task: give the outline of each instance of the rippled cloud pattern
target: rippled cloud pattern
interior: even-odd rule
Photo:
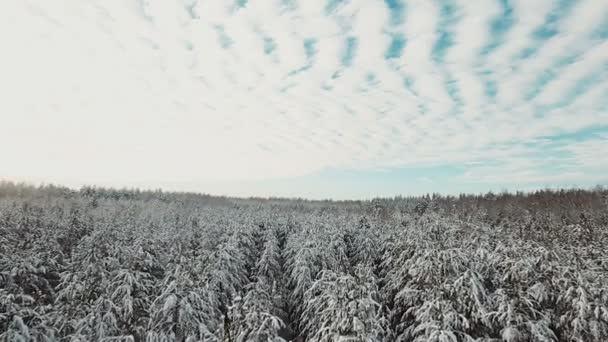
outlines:
[[[0,66],[2,99],[0,106],[0,150],[5,161],[0,176],[45,177],[50,180],[81,179],[88,182],[270,181],[343,172],[356,173],[357,182],[389,173],[396,184],[431,183],[464,184],[497,188],[508,185],[591,184],[606,182],[608,166],[608,2],[595,0],[391,0],[381,1],[251,0],[219,1],[118,0],[8,1],[0,3],[0,36],[4,46]],[[400,178],[396,170],[422,170]]]

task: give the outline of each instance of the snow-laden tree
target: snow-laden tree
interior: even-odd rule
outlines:
[[[90,307],[86,316],[80,319],[76,322],[72,336],[72,340],[84,341],[91,340],[97,340],[101,341],[113,339],[133,340],[133,336],[121,336],[118,325],[118,321],[120,314],[120,310],[105,294],[98,297]]]
[[[264,278],[260,278],[260,280],[249,285],[244,297],[236,297],[232,306],[229,311],[231,324],[230,329],[230,340],[237,342],[281,342],[286,341],[279,334],[280,330],[286,325],[277,314],[278,310],[275,308],[273,291],[278,291],[270,286],[265,282]]]
[[[559,294],[557,301],[557,312],[559,316],[557,324],[559,332],[562,338],[571,341],[606,341],[608,338],[608,285],[604,283],[598,286],[588,281],[583,274],[578,274],[575,282],[573,281],[570,286]]]
[[[289,294],[288,298],[290,305],[290,315],[293,321],[297,321],[305,308],[306,302],[305,294],[312,285],[321,267],[314,261],[318,260],[318,250],[313,241],[308,241],[298,238],[293,238],[288,243],[288,250],[287,271]]]
[[[379,302],[379,296],[376,286],[376,281],[370,268],[358,268],[355,276],[327,271],[322,271],[321,276],[306,293],[306,307],[302,315],[302,330],[307,337],[307,341],[326,341],[330,342],[347,341],[383,341],[389,334],[382,316],[382,306]]]
[[[278,280],[282,277],[281,252],[279,248],[279,242],[276,234],[273,230],[268,230],[265,235],[265,241],[263,245],[263,249],[260,257],[256,264],[256,277],[265,279],[267,283]]]
[[[270,288],[270,292],[272,296],[272,301],[274,312],[280,319],[284,321],[288,319],[287,308],[287,300],[288,292],[285,285],[287,280],[284,275],[284,271],[283,258],[277,230],[267,230],[264,239],[263,250],[259,259],[256,264],[256,281],[264,283]]]
[[[122,268],[112,273],[112,278],[106,292],[116,311],[116,327],[120,336],[132,336],[137,340],[141,340],[145,336],[145,332],[150,316],[149,309],[157,291],[156,284],[159,280],[155,275],[160,266],[155,258],[150,254],[139,248],[131,253],[125,268]]]
[[[402,252],[403,262],[395,272],[389,276],[388,290],[392,288],[397,290],[393,298],[392,320],[396,335],[400,336],[402,332],[417,321],[415,316],[419,308],[429,301],[441,300],[443,296],[443,284],[447,281],[452,281],[460,274],[466,270],[467,256],[462,249],[448,249],[444,250],[438,249],[422,249],[414,252],[410,257],[407,251]]]
[[[57,266],[53,267],[52,260],[43,260],[34,255],[26,257],[5,256],[5,260],[0,267],[0,331],[8,331],[18,328],[22,331],[26,327],[31,331],[30,335],[42,337],[55,335],[46,315],[51,310],[55,295],[52,283],[59,277],[56,272]]]
[[[492,330],[489,314],[492,309],[492,303],[483,276],[475,271],[468,269],[453,282],[444,284],[445,290],[442,294],[442,298],[447,299],[452,303],[454,311],[464,316],[467,320],[467,324],[464,332],[474,334],[478,336],[487,336],[491,334]]]
[[[248,282],[248,275],[247,262],[243,250],[239,248],[239,238],[233,235],[229,239],[224,245],[220,246],[217,252],[212,258],[212,264],[207,274],[207,280],[209,288],[216,293],[221,307],[226,310],[235,295],[237,295]]]
[[[107,312],[104,306],[105,300],[109,300],[106,294],[112,276],[112,272],[118,269],[119,262],[115,255],[118,246],[113,246],[108,240],[106,233],[101,231],[95,231],[91,235],[84,237],[74,249],[72,259],[66,270],[61,275],[61,279],[58,288],[55,304],[60,310],[61,314],[55,323],[61,335],[70,335],[79,331],[86,333],[93,332],[92,328],[83,321],[93,322],[90,315],[95,315],[94,309],[104,308],[103,313]]]
[[[379,231],[380,227],[377,225],[372,225],[366,217],[362,217],[359,221],[354,229],[345,236],[349,256],[352,266],[365,265],[372,267],[380,260],[381,246],[379,242]]]
[[[499,289],[493,296],[496,307],[493,311],[488,314],[488,318],[503,339],[506,342],[531,341],[547,342],[556,340],[556,336],[554,332],[551,328],[551,323],[548,315],[537,309],[537,303],[519,292],[512,292]]]
[[[0,333],[1,339],[31,341],[53,339],[56,333],[51,321],[56,315],[53,305],[56,295],[55,287],[59,280],[59,275],[63,268],[61,251],[53,237],[54,226],[48,228],[44,222],[46,214],[43,208],[36,204],[25,203],[21,205],[12,205],[8,208],[0,206]]]
[[[217,321],[219,317],[217,310],[218,304],[215,300],[215,296],[207,287],[203,287],[194,280],[188,272],[178,265],[172,273],[168,275],[164,281],[160,295],[154,299],[150,308],[150,319],[147,329],[146,341],[153,342],[180,341],[218,341],[216,329],[218,325]]]
[[[451,301],[443,300],[435,300],[431,299],[426,301],[420,307],[413,307],[409,309],[415,318],[415,323],[406,328],[403,333],[397,337],[397,341],[408,341],[421,342],[425,341],[438,342],[448,342],[475,341],[472,337],[466,333],[470,326],[469,320],[462,314],[456,311]]]
[[[7,341],[30,342],[40,341],[49,342],[55,341],[56,335],[56,331],[51,325],[46,315],[51,311],[51,306],[40,307],[35,305],[35,299],[29,295],[23,294],[11,294],[4,289],[0,289],[0,341]]]
[[[347,246],[344,239],[344,232],[339,229],[332,229],[324,233],[320,233],[327,238],[321,240],[322,255],[320,253],[321,267],[323,269],[332,270],[336,272],[349,272],[351,266],[347,254]]]

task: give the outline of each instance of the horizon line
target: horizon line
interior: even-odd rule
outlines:
[[[112,186],[93,184],[85,184],[78,186],[73,186],[51,182],[39,182],[18,180],[20,181],[0,178],[0,189],[6,186],[27,187],[40,189],[56,187],[78,192],[88,188],[96,190],[170,194],[203,196],[222,199],[237,200],[293,201],[318,202],[371,202],[375,200],[411,199],[427,197],[429,196],[434,197],[438,196],[442,198],[457,197],[461,197],[484,196],[492,194],[497,195],[512,195],[514,196],[522,194],[526,196],[539,192],[546,191],[554,192],[565,191],[584,191],[588,192],[597,191],[605,191],[608,185],[599,183],[592,186],[552,186],[535,187],[532,189],[511,190],[504,188],[500,190],[492,190],[477,192],[460,192],[456,193],[442,192],[427,192],[419,194],[397,194],[393,196],[377,196],[366,198],[351,198],[347,199],[327,198],[291,197],[277,196],[246,196],[219,194],[193,190],[174,190],[161,187]]]

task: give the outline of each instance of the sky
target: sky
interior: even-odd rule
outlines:
[[[549,187],[589,187],[608,182],[608,1],[596,0],[234,0],[2,0],[0,8],[0,179],[73,186],[89,185],[150,188],[239,196],[276,196],[343,199],[416,194],[527,190]]]

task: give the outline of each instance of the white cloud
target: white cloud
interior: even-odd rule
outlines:
[[[553,105],[559,102],[567,95],[566,92],[578,81],[597,73],[605,72],[608,65],[608,42],[604,41],[588,49],[573,63],[568,66],[559,74],[559,78],[545,87],[537,100],[539,104],[546,105]]]
[[[586,0],[574,6],[572,13],[565,17],[559,28],[559,33],[546,41],[533,44],[531,46],[537,45],[538,51],[528,59],[517,64],[517,70],[501,80],[501,89],[507,89],[508,99],[504,98],[503,106],[512,106],[524,100],[526,95],[535,88],[534,81],[545,73],[552,72],[552,63],[571,55],[583,54],[580,58],[583,64],[587,72],[596,70],[598,59],[608,60],[605,45],[602,54],[601,46],[597,46],[598,50],[590,51],[598,42],[590,39],[591,32],[601,26],[608,12],[598,9],[597,2],[590,0]],[[562,80],[561,70],[557,70],[560,74],[559,79]],[[596,60],[588,61],[589,57]],[[581,23],[580,18],[585,18]]]
[[[542,173],[537,162],[522,157],[522,144],[543,136],[608,124],[605,101],[606,80],[605,76],[566,106],[539,113],[539,106],[557,104],[580,80],[607,66],[606,40],[591,40],[590,33],[603,23],[608,5],[594,0],[583,1],[558,24],[559,33],[544,43],[531,37],[557,3],[550,1],[514,1],[514,24],[488,56],[478,55],[493,37],[488,26],[501,12],[498,2],[455,1],[457,21],[449,28],[454,43],[446,50],[445,63],[437,63],[432,54],[443,28],[440,7],[432,1],[408,1],[403,24],[391,26],[388,6],[382,1],[357,0],[344,3],[328,16],[324,1],[306,0],[293,9],[284,9],[279,0],[250,1],[242,8],[219,1],[59,1],[30,0],[0,2],[0,39],[3,43],[0,86],[0,152],[3,156],[0,176],[107,182],[253,180],[301,176],[329,168],[368,169],[460,163],[499,159],[511,163],[518,178],[538,179]],[[554,78],[529,101],[525,100],[539,78],[562,57],[572,54],[580,56],[575,64],[559,67]],[[569,151],[583,168],[604,167],[590,162],[606,146],[603,142],[584,155],[579,151]],[[403,34],[405,46],[399,58],[384,59],[391,44],[391,34]],[[347,38],[356,40],[351,66],[342,65]],[[496,170],[474,166],[472,176],[499,181],[500,177],[488,175]],[[497,102],[486,96],[487,79],[497,81]],[[519,52],[538,43],[537,53],[524,60],[516,58]],[[447,93],[447,80],[452,80],[460,105]],[[306,39],[314,40],[314,57],[307,58]]]

